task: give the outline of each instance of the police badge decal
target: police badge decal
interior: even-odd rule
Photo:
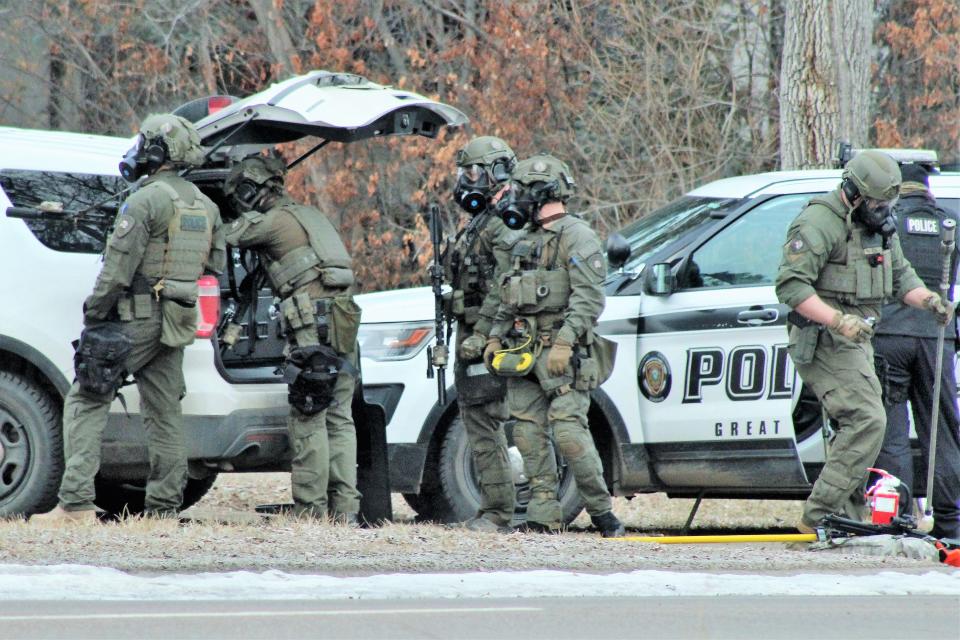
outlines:
[[[638,383],[643,396],[652,402],[661,402],[669,395],[672,379],[670,368],[666,359],[660,352],[653,351],[646,354],[641,360],[638,370]]]

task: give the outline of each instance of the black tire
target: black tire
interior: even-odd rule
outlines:
[[[145,506],[145,481],[135,483],[112,480],[106,480],[98,476],[95,480],[96,497],[95,504],[112,516],[133,515],[143,513]],[[195,504],[207,493],[216,481],[217,473],[212,474],[202,478],[188,478],[184,491],[182,509],[186,509]]]
[[[57,403],[37,385],[18,375],[0,371],[0,516],[27,515],[49,511],[56,505],[59,486],[64,467],[62,430],[60,424],[60,410]]]
[[[440,500],[434,499],[434,504],[440,503],[445,509],[438,510],[442,522],[461,522],[475,516],[479,507],[481,496],[471,448],[461,419],[458,414],[452,421],[445,436],[441,450],[439,469]],[[584,508],[572,474],[568,472],[567,466],[559,458],[560,474],[559,497],[565,525],[571,523]],[[517,507],[514,519],[515,524],[523,521],[530,496],[528,483],[517,478],[515,473],[515,482],[517,486]]]

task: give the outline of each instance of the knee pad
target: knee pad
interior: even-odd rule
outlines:
[[[586,438],[590,438],[590,434],[577,423],[567,422],[561,422],[554,425],[555,441],[563,456],[570,460],[575,460],[583,456],[587,451],[587,445]]]
[[[536,432],[540,428],[533,423],[527,422],[517,422],[513,428],[513,437],[514,443],[522,455],[526,456],[533,452],[533,444],[536,439]]]

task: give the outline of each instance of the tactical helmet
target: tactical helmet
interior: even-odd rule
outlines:
[[[474,164],[488,166],[493,166],[497,160],[505,159],[509,171],[516,163],[516,155],[505,141],[495,136],[480,136],[472,139],[457,153],[456,163],[458,167],[466,167]]]
[[[549,154],[537,154],[518,163],[512,174],[512,180],[525,186],[529,187],[537,183],[545,183],[541,190],[545,190],[541,202],[558,201],[566,203],[576,192],[576,186],[570,170],[566,163]]]
[[[167,159],[173,162],[199,166],[203,161],[200,137],[192,123],[182,117],[169,114],[155,114],[147,117],[141,125],[140,132],[147,144],[158,138],[162,139],[167,149]]]
[[[851,183],[857,188],[858,195],[875,200],[888,201],[894,200],[899,194],[902,179],[899,166],[895,160],[885,153],[875,150],[864,150],[857,154],[848,162],[843,171],[842,178]]]
[[[277,157],[269,157],[261,155],[256,155],[246,158],[233,166],[224,183],[223,189],[224,195],[231,195],[244,180],[251,182],[260,187],[272,179],[282,180],[286,170],[286,166],[283,160]]]

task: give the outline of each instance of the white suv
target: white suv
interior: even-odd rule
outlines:
[[[81,302],[91,292],[100,264],[104,229],[51,212],[31,220],[0,216],[0,515],[35,513],[54,505],[63,464],[60,416],[63,398],[73,378],[73,341],[82,328]],[[289,457],[285,421],[288,408],[285,388],[276,375],[282,341],[275,331],[254,348],[221,349],[212,334],[218,326],[217,303],[222,295],[227,306],[236,287],[231,278],[244,269],[235,251],[221,283],[206,283],[200,339],[185,350],[184,367],[187,393],[182,403],[190,463],[184,506],[194,503],[209,489],[219,471],[276,470],[288,468]],[[442,127],[463,125],[468,119],[458,110],[416,94],[378,85],[357,76],[317,71],[270,86],[267,90],[225,106],[221,100],[210,101],[220,109],[207,115],[205,100],[188,106],[206,116],[195,123],[206,147],[215,149],[205,166],[186,175],[224,208],[227,204],[221,193],[226,159],[307,136],[345,142],[389,135],[435,136]],[[75,212],[89,207],[111,220],[122,197],[114,197],[124,186],[117,165],[133,140],[80,134],[0,128],[0,213],[12,205],[14,214],[48,201],[60,201],[66,210]],[[126,406],[114,401],[104,438],[103,459],[97,482],[97,504],[110,511],[142,509],[148,463],[136,386],[122,389]],[[361,489],[365,495],[364,513],[370,520],[389,516],[389,494],[373,444],[382,437],[383,409],[357,395],[354,406],[358,421]],[[256,336],[270,321],[272,297],[258,314]],[[241,348],[257,342],[245,336]]]
[[[841,179],[839,169],[766,173],[715,181],[693,191],[621,230],[632,250],[625,268],[610,273],[606,281],[607,304],[599,322],[599,332],[619,345],[613,376],[592,394],[589,421],[612,493],[627,496],[640,492],[665,492],[670,496],[804,498],[823,464],[818,405],[802,388],[786,351],[785,306],[777,302],[773,286],[787,226],[812,196],[834,189]],[[427,379],[425,347],[433,335],[433,302],[429,288],[367,294],[357,298],[364,310],[361,332],[366,386],[376,386],[386,399],[392,483],[424,518],[455,520],[472,516],[480,501],[470,448],[457,412],[455,388],[448,391],[448,406],[437,406],[435,382]],[[960,174],[931,175],[930,185],[941,206],[960,213]],[[571,476],[564,473],[560,496],[568,522],[581,510]],[[523,492],[522,466],[515,463],[515,479]]]

